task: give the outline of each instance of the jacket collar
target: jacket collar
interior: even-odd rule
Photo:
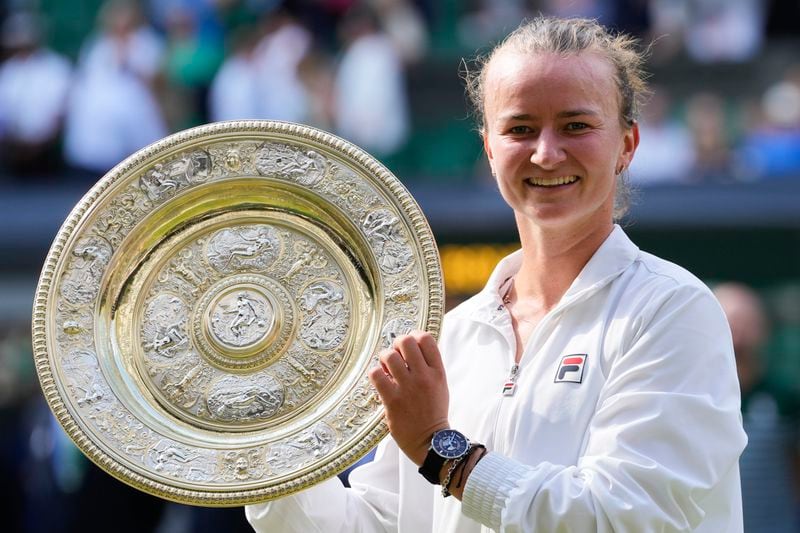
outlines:
[[[635,261],[639,254],[639,249],[629,238],[619,225],[615,225],[612,231],[581,271],[564,295],[558,305],[560,307],[591,294],[617,277]],[[518,250],[501,260],[495,268],[483,290],[475,296],[472,318],[479,321],[492,321],[504,314],[501,290],[506,286],[507,280],[518,272],[522,262],[522,251]]]

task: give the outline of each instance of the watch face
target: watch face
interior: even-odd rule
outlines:
[[[431,445],[433,450],[439,455],[447,459],[457,458],[462,456],[469,450],[469,440],[462,434],[455,430],[449,429],[445,429],[434,434]]]

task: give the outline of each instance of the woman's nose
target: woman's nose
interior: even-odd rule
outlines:
[[[559,135],[551,129],[543,128],[539,133],[533,143],[530,161],[534,164],[545,170],[552,169],[565,160],[566,154]]]

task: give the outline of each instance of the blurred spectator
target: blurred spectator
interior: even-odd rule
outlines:
[[[655,60],[670,59],[684,49],[692,59],[700,62],[743,61],[751,59],[760,51],[764,41],[766,10],[765,2],[761,0],[650,0],[650,12],[653,22],[651,30],[652,35],[660,44],[655,50]]]
[[[143,22],[138,5],[134,0],[109,0],[101,9],[99,16],[101,32],[84,45],[78,67],[78,76],[69,100],[65,136],[65,153],[68,163],[97,177],[137,150],[167,134],[167,127],[153,92],[153,85],[162,65],[164,45],[154,30]]]
[[[254,52],[254,59],[257,71],[257,81],[259,92],[258,108],[259,118],[290,121],[303,123],[308,120],[310,107],[308,91],[301,78],[301,66],[313,47],[312,34],[286,9],[279,9],[265,17],[266,33],[257,46]]]
[[[500,38],[519,25],[520,20],[526,18],[530,13],[525,0],[477,0],[475,8],[468,10],[460,19],[458,23],[458,32],[460,44],[467,49],[474,50]]]
[[[1,44],[9,55],[0,67],[0,157],[4,166],[12,173],[19,176],[42,175],[56,171],[61,163],[58,147],[67,95],[73,69],[68,60],[43,46],[42,41],[42,22],[38,15],[31,12],[17,12],[7,18],[0,31]]]
[[[688,0],[688,5],[685,36],[685,43],[689,56],[698,61],[704,62],[721,61],[743,61],[751,59],[760,51],[763,44],[765,29],[765,3],[761,0]]]
[[[223,40],[219,31],[202,30],[197,12],[178,4],[169,12],[166,19],[166,27],[168,40],[165,65],[166,91],[164,108],[172,130],[179,130],[205,123],[209,121],[207,102],[209,87],[224,57]]]
[[[367,4],[374,10],[380,20],[382,26],[394,44],[400,55],[407,64],[411,64],[419,62],[427,52],[429,37],[425,21],[419,9],[413,4],[406,0],[367,0]]]
[[[259,106],[261,91],[258,84],[257,67],[255,59],[255,49],[258,42],[258,36],[253,28],[238,28],[230,38],[230,53],[213,79],[209,94],[209,112],[211,121],[252,119],[261,118]]]
[[[630,168],[631,181],[638,184],[647,184],[663,182],[688,182],[694,162],[694,150],[692,138],[685,124],[673,116],[670,96],[666,88],[655,86],[652,95],[643,110],[639,125],[640,131],[640,142]]]
[[[655,44],[652,49],[651,60],[656,63],[665,63],[677,57],[683,49],[684,34],[686,22],[688,18],[688,1],[662,0],[649,0],[651,24],[650,31],[650,38]]]
[[[762,97],[758,116],[760,120],[749,128],[738,153],[740,166],[749,179],[780,178],[792,178],[800,180],[800,64],[792,67],[784,78],[769,87]]]
[[[744,532],[797,533],[798,529],[797,515],[800,480],[798,473],[798,399],[780,392],[766,382],[763,354],[769,331],[766,314],[757,293],[747,286],[735,283],[724,283],[717,286],[714,291],[730,323],[742,396],[743,425],[748,437],[748,444],[740,459],[744,520]]]
[[[342,19],[351,8],[362,4],[364,0],[283,0],[279,2],[284,6],[292,9],[301,20],[306,24],[316,40],[320,42],[324,48],[335,49],[337,42],[337,32]]]
[[[690,175],[690,180],[696,182],[704,182],[713,181],[718,182],[731,181],[733,173],[731,142],[728,131],[725,104],[719,95],[709,92],[700,92],[690,97],[686,105],[686,119],[693,139],[695,159]]]
[[[400,149],[408,137],[410,124],[405,73],[401,57],[390,39],[379,27],[378,21],[373,12],[365,8],[353,8],[342,21],[341,36],[344,43],[344,52],[335,74],[334,95],[334,126],[337,133],[378,157],[391,155]]]

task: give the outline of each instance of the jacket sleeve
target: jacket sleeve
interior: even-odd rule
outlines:
[[[747,441],[741,425],[739,392],[729,328],[715,299],[708,290],[690,286],[677,288],[659,302],[650,304],[651,316],[638,332],[633,332],[610,367],[588,431],[583,452],[576,465],[541,464],[528,466],[495,453],[488,454],[473,471],[466,484],[462,509],[466,515],[500,532],[558,531],[568,532],[664,532],[691,531],[703,520],[705,500],[721,483],[738,491],[738,458]],[[731,504],[732,524],[739,512]],[[730,532],[730,525],[716,530]]]
[[[353,470],[350,476],[351,488],[345,488],[338,478],[330,479],[301,492],[271,501],[247,506],[245,510],[247,519],[257,532],[308,533],[368,533],[397,531],[398,487],[398,472],[399,450],[391,438],[387,436],[378,447],[374,460]]]

